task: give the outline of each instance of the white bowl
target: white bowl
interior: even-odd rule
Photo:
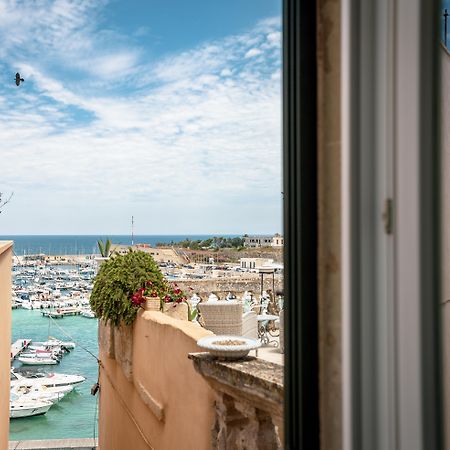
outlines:
[[[225,335],[217,335],[213,336],[207,336],[197,341],[197,345],[202,348],[208,350],[211,355],[221,358],[228,359],[238,359],[247,356],[250,350],[256,349],[261,346],[261,342],[251,338],[241,336]],[[218,344],[223,341],[243,341],[241,345],[232,344],[228,345]]]

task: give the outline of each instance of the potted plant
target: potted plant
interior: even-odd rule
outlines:
[[[192,313],[187,300],[186,294],[180,289],[176,283],[170,283],[165,280],[161,283],[155,283],[148,279],[131,297],[131,304],[138,306],[143,307],[147,310],[159,310],[167,314],[172,317],[182,320],[193,320],[196,315]]]
[[[131,301],[132,296],[149,282],[158,290],[164,286],[165,281],[161,272],[151,255],[137,250],[123,255],[118,255],[105,261],[100,268],[95,278],[90,301],[91,307],[98,317],[106,323],[117,327],[121,325],[131,325],[134,321],[141,304]]]
[[[115,252],[116,251],[112,249],[112,243],[110,239],[107,239],[104,243],[101,239],[97,241],[97,245],[99,252],[101,256],[100,257],[96,257],[95,260],[97,263],[99,267],[112,256]]]

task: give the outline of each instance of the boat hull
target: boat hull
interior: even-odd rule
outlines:
[[[10,419],[14,419],[26,417],[36,416],[46,414],[52,405],[53,404],[49,402],[38,406],[31,406],[24,404],[10,404]]]

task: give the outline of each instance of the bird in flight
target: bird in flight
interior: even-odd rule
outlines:
[[[20,86],[20,83],[25,81],[22,77],[21,79],[20,73],[16,73],[15,80],[16,85],[19,86]]]

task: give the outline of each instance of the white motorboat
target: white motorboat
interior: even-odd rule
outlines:
[[[34,354],[23,354],[16,358],[19,362],[20,362],[25,365],[54,365],[59,363],[59,359],[54,356],[46,357],[41,357]]]
[[[66,342],[58,340],[59,339],[49,339],[48,341],[42,342],[33,342],[30,346],[31,349],[39,347],[63,347],[67,349],[74,349],[77,345],[73,342],[66,341]]]
[[[32,302],[30,301],[24,301],[21,303],[21,307],[24,309],[32,310],[33,308]]]
[[[81,313],[82,316],[88,318],[94,318],[96,317],[94,312],[90,310],[83,310]]]
[[[84,382],[85,378],[79,375],[71,375],[55,373],[36,373],[31,376],[24,376],[17,372],[11,370],[10,375],[10,382],[11,388],[19,386],[37,386],[56,387],[74,385]]]
[[[25,386],[17,386],[11,390],[11,395],[15,395],[19,396],[20,400],[33,400],[37,401],[42,400],[49,401],[53,403],[59,402],[61,400],[69,393],[73,391],[73,386],[48,387],[42,386],[33,386],[29,387]]]
[[[14,397],[14,400],[10,401],[10,418],[18,418],[34,416],[41,415],[45,414],[50,408],[53,404],[52,402],[44,400],[34,400],[28,401],[22,400],[18,397]]]

